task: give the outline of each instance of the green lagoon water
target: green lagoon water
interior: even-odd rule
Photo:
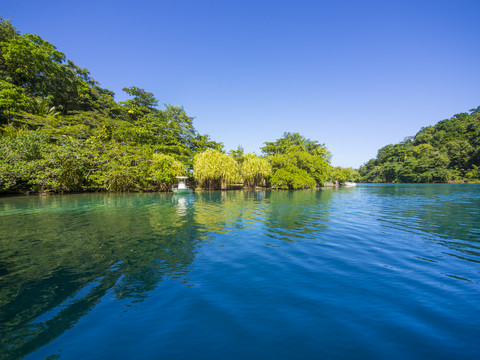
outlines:
[[[400,185],[360,185],[356,187],[310,191],[211,192],[179,196],[168,194],[86,194],[40,197],[0,197],[0,359],[320,359],[480,359],[480,185]]]

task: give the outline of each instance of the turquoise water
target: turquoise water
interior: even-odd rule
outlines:
[[[286,192],[216,192],[177,196],[170,194],[87,194],[41,197],[0,197],[0,359],[224,359],[408,359],[480,359],[480,185],[433,185],[360,185],[355,188]]]

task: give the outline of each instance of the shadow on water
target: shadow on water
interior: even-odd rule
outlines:
[[[124,194],[118,195],[91,194],[62,196],[10,198],[0,199],[0,265],[0,343],[4,359],[20,358],[50,342],[75,324],[108,294],[116,299],[122,299],[133,304],[146,298],[161,280],[167,278],[180,278],[183,282],[195,255],[198,239],[203,238],[194,222],[193,198],[176,198],[166,194]]]

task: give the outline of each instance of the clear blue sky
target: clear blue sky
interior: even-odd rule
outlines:
[[[117,100],[125,100],[122,87],[137,86],[155,94],[160,103],[183,105],[188,114],[195,117],[194,125],[202,133],[208,133],[213,140],[224,142],[227,151],[242,145],[247,152],[259,153],[264,142],[280,138],[285,131],[298,132],[310,139],[324,143],[331,152],[333,165],[357,167],[375,156],[379,148],[415,134],[419,129],[480,105],[480,0],[410,0],[380,1],[364,0],[272,1],[230,0],[78,1],[1,0],[0,15],[11,19],[14,26],[23,33],[36,33],[55,45],[79,66],[86,67],[102,86],[115,91]]]

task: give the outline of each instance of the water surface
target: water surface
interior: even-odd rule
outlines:
[[[169,194],[87,194],[41,197],[0,197],[0,359],[55,359],[154,359],[165,358],[188,359],[263,359],[267,358],[402,359],[409,358],[480,359],[480,187],[475,185],[443,185],[361,185],[357,187],[311,191],[210,192],[181,196]]]

